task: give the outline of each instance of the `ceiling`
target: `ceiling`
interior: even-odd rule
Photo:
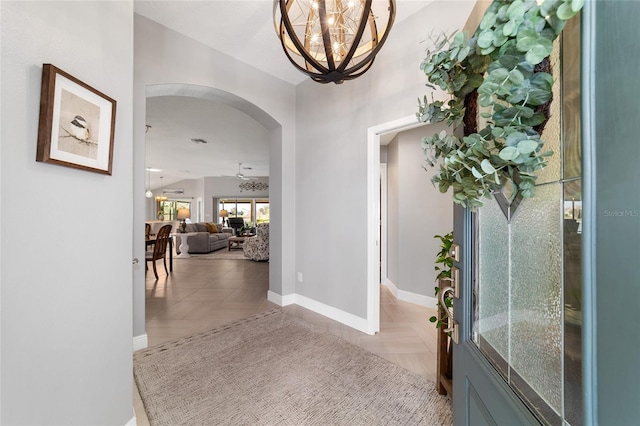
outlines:
[[[241,172],[248,176],[269,176],[269,161],[268,130],[255,120],[239,110],[220,102],[214,102],[200,98],[179,96],[159,96],[146,98],[146,122],[149,127],[145,135],[146,149],[146,166],[162,171],[150,173],[152,189],[161,185],[160,176],[164,185],[186,179],[195,179],[207,176],[235,176],[239,170],[238,163],[242,163]]]
[[[258,176],[268,176],[268,149],[265,129],[247,115],[223,104],[200,99],[174,96],[147,98],[147,124],[151,126],[145,136],[147,157],[146,166],[162,171],[150,173],[149,186],[153,189],[160,187],[160,175],[164,186],[185,179],[196,179],[208,176],[234,176],[238,171],[238,162],[253,168],[242,172],[247,175]],[[308,77],[296,70],[286,57],[274,29],[272,0],[134,0],[135,12],[177,32],[181,33],[247,64],[261,63],[261,70],[294,85],[306,81]],[[396,24],[429,4],[433,0],[396,0]],[[201,138],[207,140],[208,144],[194,144],[189,138]]]

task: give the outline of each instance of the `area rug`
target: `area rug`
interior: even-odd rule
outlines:
[[[207,254],[190,254],[191,258],[209,260],[213,259],[215,260],[219,259],[228,260],[249,260],[244,255],[243,250],[239,250],[237,249],[229,251],[225,248],[217,250]]]
[[[449,399],[438,394],[433,383],[304,321],[275,309],[212,330],[136,352],[134,356],[134,375],[151,425],[323,425],[452,425],[452,416]]]

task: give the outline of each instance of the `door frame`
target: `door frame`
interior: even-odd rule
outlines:
[[[366,332],[372,335],[380,331],[380,243],[380,197],[380,136],[386,134],[396,132],[400,132],[429,124],[418,121],[416,114],[400,118],[367,128],[367,271],[366,275],[367,289],[367,309]]]
[[[380,281],[383,282],[388,279],[388,263],[387,254],[388,246],[387,248],[388,216],[387,212],[388,200],[388,190],[387,186],[388,182],[388,170],[387,163],[380,163],[380,207],[379,205],[380,213],[380,224],[379,228],[380,248]]]

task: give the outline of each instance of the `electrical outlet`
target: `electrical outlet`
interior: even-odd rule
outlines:
[[[297,274],[297,278],[298,282],[302,283],[301,282],[303,281],[302,272],[298,272]]]

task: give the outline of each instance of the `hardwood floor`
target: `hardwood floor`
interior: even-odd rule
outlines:
[[[267,310],[278,307],[266,299],[268,287],[268,263],[243,260],[216,260],[193,257],[188,259],[174,259],[174,271],[168,276],[164,275],[164,270],[159,263],[159,278],[156,282],[152,270],[146,273],[146,328],[149,346],[182,337]],[[296,305],[284,307],[285,312],[303,319],[413,372],[434,381],[436,364],[436,330],[427,318],[434,314],[435,310],[397,300],[386,287],[381,286],[380,332],[373,336],[365,334],[311,311]],[[134,383],[134,406],[138,426],[149,424],[137,390]]]

